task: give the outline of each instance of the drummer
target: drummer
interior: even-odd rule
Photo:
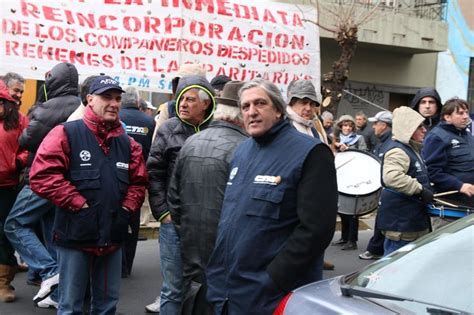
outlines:
[[[356,130],[355,119],[349,115],[342,115],[339,119],[336,125],[336,129],[333,138],[334,140],[333,145],[336,152],[343,152],[349,149],[356,149],[366,151],[367,147],[363,137],[356,134]],[[332,245],[341,246],[341,250],[353,250],[357,249],[358,231],[359,222],[357,217],[353,215],[339,213],[341,220],[341,238],[333,243]]]
[[[424,117],[406,105],[394,110],[393,117],[393,140],[383,157],[382,164],[382,184],[383,188],[380,199],[377,222],[377,226],[385,236],[384,247],[384,255],[387,255],[429,232],[430,227],[429,218],[425,208],[426,204],[432,202],[433,197],[426,167],[420,155],[421,148],[424,137],[427,131],[423,124]]]
[[[441,111],[441,121],[428,135],[424,142],[422,154],[427,166],[431,181],[433,182],[435,191],[439,193],[444,192],[455,192],[452,194],[448,194],[444,196],[450,203],[470,207],[474,207],[474,142],[473,137],[468,128],[470,121],[468,103],[464,100],[456,98],[452,98],[445,103]],[[453,220],[436,220],[434,227],[448,222]]]

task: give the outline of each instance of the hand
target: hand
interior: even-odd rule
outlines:
[[[348,148],[349,147],[345,144],[340,144],[339,146],[339,150],[342,152],[346,151]]]
[[[433,202],[433,196],[434,198],[432,191],[423,187],[421,193],[420,191],[419,197],[423,203],[428,204]]]
[[[460,193],[462,193],[470,197],[474,196],[474,185],[468,183],[464,183],[461,188],[460,191]]]

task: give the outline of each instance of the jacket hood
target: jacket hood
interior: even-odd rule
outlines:
[[[202,125],[206,123],[211,119],[216,107],[215,94],[214,90],[210,84],[204,76],[188,76],[180,79],[176,92],[176,102],[175,106],[176,112],[176,116],[184,123],[198,129]],[[209,106],[205,117],[203,121],[199,126],[195,126],[181,119],[179,112],[179,104],[182,97],[185,92],[193,88],[197,88],[202,90],[209,94],[211,101],[211,106]]]
[[[425,97],[434,97],[437,103],[437,114],[435,115],[439,115],[441,111],[442,106],[441,99],[438,93],[434,88],[427,87],[425,88],[421,88],[416,94],[411,103],[410,107],[416,111],[418,112],[420,100]]]
[[[393,118],[392,133],[394,138],[404,144],[409,145],[410,139],[416,130],[424,121],[424,117],[416,111],[406,106],[402,106],[395,109],[393,113]]]
[[[67,95],[73,95],[77,96],[79,93],[78,76],[78,72],[76,68],[73,64],[69,63],[59,63],[51,69],[49,77],[46,78],[44,87],[45,87],[46,100],[49,100],[55,97]]]

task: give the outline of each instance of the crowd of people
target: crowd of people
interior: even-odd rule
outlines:
[[[47,72],[36,101],[26,116],[19,111],[26,80],[17,73],[7,73],[0,78],[0,302],[14,302],[15,293],[11,286],[19,264],[14,251],[28,267],[28,284],[39,285],[38,293],[32,298],[36,307],[57,309],[58,314],[81,314],[86,307],[93,314],[115,314],[122,279],[131,275],[141,225],[149,221],[149,214],[141,210],[144,202],[148,203],[153,217],[160,222],[159,239],[160,262],[163,284],[154,302],[145,306],[147,312],[167,314],[270,314],[287,293],[300,286],[323,279],[323,269],[334,269],[334,264],[324,260],[324,253],[334,235],[339,207],[335,155],[348,150],[366,151],[379,161],[382,187],[373,235],[360,259],[379,259],[455,218],[430,218],[425,208],[435,200],[459,207],[474,207],[474,140],[470,131],[469,104],[464,100],[452,97],[443,104],[435,88],[420,89],[409,106],[379,112],[372,118],[362,112],[338,117],[323,107],[321,94],[310,81],[299,80],[289,83],[285,97],[273,83],[259,79],[248,82],[233,81],[222,74],[209,81],[199,64],[183,64],[172,81],[172,99],[158,107],[142,99],[134,87],[123,90],[117,81],[106,75],[89,76],[79,86],[78,71],[72,63],[60,63]],[[357,250],[359,217],[339,212],[341,220],[341,238],[331,244],[345,250]],[[447,199],[435,199],[437,192],[446,195]]]

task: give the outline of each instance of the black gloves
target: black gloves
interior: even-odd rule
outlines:
[[[424,187],[423,186],[421,193],[420,191],[419,197],[422,202],[426,204],[434,202],[433,201],[433,196],[434,198],[432,191]]]

